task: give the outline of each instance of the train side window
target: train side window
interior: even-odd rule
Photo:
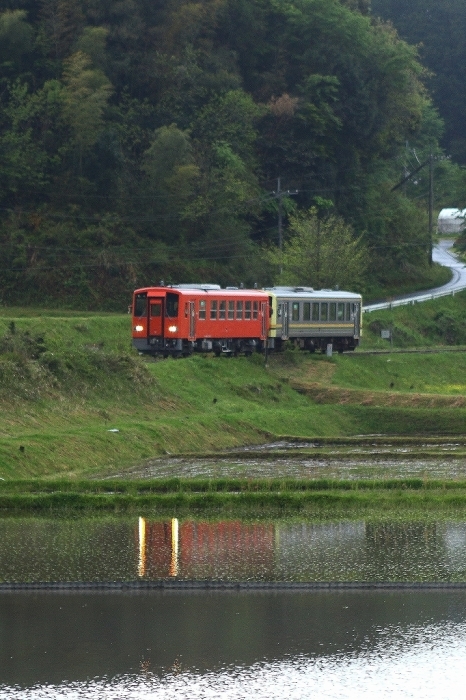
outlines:
[[[199,305],[199,319],[201,320],[205,320],[206,318],[206,301],[204,300],[200,300]]]
[[[245,311],[244,316],[245,320],[251,320],[251,301],[246,301],[245,304]]]
[[[176,318],[178,315],[178,311],[179,299],[177,294],[173,293],[167,293],[166,297],[166,301],[165,316],[171,318]]]
[[[312,305],[312,321],[319,321],[320,319],[320,306],[319,302],[313,302]]]
[[[331,302],[329,305],[329,320],[331,321],[335,321],[336,319],[336,302]]]
[[[299,302],[293,302],[292,305],[292,321],[299,321]]]
[[[340,301],[337,305],[337,320],[341,322],[344,321],[345,304],[341,302]]]
[[[346,316],[345,320],[347,321],[351,321],[351,314],[350,303],[346,303],[345,305],[346,309]]]
[[[147,315],[147,293],[139,294],[135,295],[134,308],[134,317],[142,317]]]
[[[269,296],[269,318],[271,318],[273,314],[273,297]]]
[[[243,318],[243,302],[241,301],[237,301],[236,304],[236,319],[238,320],[242,320]]]
[[[212,320],[216,320],[217,316],[218,302],[214,300],[213,299],[210,303],[210,319]]]
[[[328,303],[324,302],[325,303],[321,303],[321,310],[320,319],[323,321],[327,321],[328,319]]]
[[[233,320],[234,318],[234,301],[229,301],[228,304],[228,318],[229,320]]]
[[[226,301],[220,301],[219,304],[219,319],[221,320],[225,320],[226,318]]]
[[[253,304],[253,319],[258,319],[258,301],[254,301]]]
[[[311,306],[310,302],[304,302],[303,305],[303,321],[310,321],[311,317]]]

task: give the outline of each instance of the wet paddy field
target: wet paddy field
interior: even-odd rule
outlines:
[[[122,474],[116,475],[127,478],[165,478],[169,477],[190,478],[196,477],[209,478],[235,477],[240,478],[258,478],[349,479],[380,479],[413,478],[466,480],[466,441],[445,439],[418,441],[414,443],[365,438],[362,442],[348,444],[336,443],[285,441],[273,442],[258,446],[250,446],[237,450],[213,455],[195,456],[166,456],[151,460]]]
[[[0,512],[0,700],[90,700],[100,696],[112,700],[188,700],[221,697],[226,700],[265,699],[323,700],[409,697],[425,700],[458,700],[464,697],[464,649],[466,641],[466,508],[405,509],[338,514],[330,505],[321,516],[277,511],[201,515],[183,512],[157,512],[157,505],[130,514],[68,513],[43,510],[39,516]],[[372,479],[466,480],[466,441],[445,438],[407,441],[368,436],[360,440],[322,441],[283,440],[214,455],[160,457],[119,475],[124,479],[216,478],[263,479],[284,478],[362,481]]]
[[[0,519],[0,592],[9,589],[9,584],[40,584],[37,588],[47,588],[47,584],[78,582],[97,583],[113,582],[140,583],[165,581],[171,583],[273,583],[278,590],[283,583],[369,583],[466,584],[466,519],[445,518],[439,513],[431,517],[339,518],[311,519],[297,516],[293,518],[277,517],[263,519],[224,517],[212,518],[139,516],[11,517]]]

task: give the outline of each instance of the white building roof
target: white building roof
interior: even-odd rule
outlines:
[[[456,208],[445,208],[440,211],[438,218],[438,233],[458,233],[462,231],[465,226],[466,209],[461,210]]]

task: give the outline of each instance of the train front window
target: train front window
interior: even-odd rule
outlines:
[[[147,294],[145,293],[135,294],[134,307],[134,317],[142,317],[147,316]]]
[[[299,321],[299,302],[293,302],[292,305],[292,321]]]
[[[166,298],[165,316],[169,318],[177,318],[178,314],[179,302],[179,298],[178,294],[172,293],[167,293]]]

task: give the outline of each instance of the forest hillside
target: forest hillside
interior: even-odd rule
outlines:
[[[9,0],[0,0],[0,304],[54,304],[88,308],[124,308],[133,288],[156,282],[208,281],[224,284],[269,284],[287,280],[286,251],[301,246],[300,283],[351,287],[368,294],[395,288],[402,278],[418,285],[429,276],[430,239],[426,200],[428,168],[421,168],[417,180],[393,189],[405,176],[412,161],[421,164],[434,157],[439,198],[454,197],[463,185],[463,170],[452,161],[443,159],[443,123],[428,92],[433,78],[420,62],[419,49],[407,43],[365,0]],[[331,254],[322,270],[308,265],[316,246],[326,246],[342,264],[336,280]],[[279,248],[279,220],[282,224],[283,252]]]

